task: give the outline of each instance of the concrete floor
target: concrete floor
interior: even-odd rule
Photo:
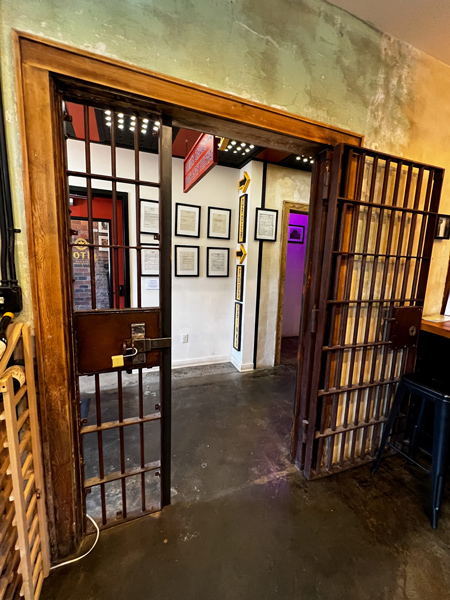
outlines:
[[[427,479],[399,457],[387,458],[374,478],[368,466],[310,483],[287,461],[295,376],[294,366],[283,366],[276,369],[242,375],[234,372],[175,378],[174,385],[173,450],[173,504],[157,514],[103,532],[97,547],[86,559],[53,572],[43,586],[42,600],[267,600],[271,599],[314,600],[440,600],[450,596],[450,496],[448,488],[438,531],[431,530],[421,504],[427,499]]]

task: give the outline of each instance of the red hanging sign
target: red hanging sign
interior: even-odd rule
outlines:
[[[218,163],[218,149],[215,136],[208,134],[202,134],[198,139],[184,160],[183,170],[184,182],[183,192],[187,192]]]

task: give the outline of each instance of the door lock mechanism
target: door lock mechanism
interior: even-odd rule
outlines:
[[[123,358],[131,358],[133,365],[140,364],[144,364],[146,361],[146,353],[151,351],[169,347],[171,346],[171,338],[145,338],[145,323],[135,323],[131,325],[131,338],[124,341],[123,346]]]
[[[414,326],[411,326],[409,329],[409,335],[412,337],[416,336],[417,330],[418,329]]]

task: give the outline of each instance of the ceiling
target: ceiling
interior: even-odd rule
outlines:
[[[333,4],[344,9],[361,19],[373,25],[377,28],[402,40],[449,65],[450,65],[450,0],[328,0]]]
[[[311,145],[305,147],[304,154],[298,155],[273,149],[268,149],[240,140],[229,139],[218,152],[218,165],[239,169],[245,166],[251,160],[263,161],[295,169],[311,171],[315,153],[319,150]],[[134,115],[125,111],[115,113],[115,143],[117,147],[134,149],[135,134],[138,138],[139,150],[143,152],[158,153],[158,145],[159,122],[148,115],[148,118]],[[93,142],[110,145],[111,139],[112,111],[92,107],[88,108],[89,124],[89,139]],[[172,156],[179,158],[185,158],[199,137],[202,132],[176,127],[172,127]],[[72,102],[66,102],[65,106],[69,119],[66,123],[66,133],[69,138],[84,139],[85,118],[83,106]],[[219,147],[222,138],[216,138]]]

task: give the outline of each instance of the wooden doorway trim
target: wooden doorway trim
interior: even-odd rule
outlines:
[[[122,95],[144,98],[185,126],[244,138],[249,141],[274,148],[281,147],[296,152],[302,148],[343,143],[362,145],[362,136],[224,93],[203,87],[25,33],[13,32],[15,48],[17,92],[20,134],[22,140],[25,205],[32,286],[41,405],[41,414],[51,547],[53,560],[61,559],[75,551],[81,538],[80,478],[76,442],[78,436],[70,341],[67,290],[69,285],[64,246],[65,232],[64,202],[67,191],[63,175],[63,130],[57,109],[60,99],[54,77],[64,77],[77,82],[87,90],[100,86],[114,90]]]
[[[295,211],[302,214],[309,215],[310,203],[283,201],[282,226],[281,248],[280,265],[280,271],[278,297],[277,322],[276,342],[275,353],[275,365],[280,365],[281,356],[282,324],[283,323],[284,303],[284,292],[286,273],[286,268],[288,241],[288,232],[289,216],[291,211]]]

